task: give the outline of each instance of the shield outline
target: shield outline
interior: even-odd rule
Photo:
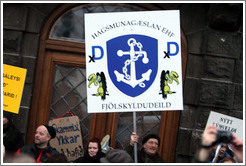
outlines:
[[[126,95],[132,97],[136,97],[142,94],[149,89],[155,80],[156,76],[157,76],[158,66],[158,40],[152,37],[147,36],[143,35],[133,34],[129,34],[131,35],[125,35],[116,37],[111,39],[106,42],[107,54],[107,67],[110,79],[116,88]],[[150,69],[152,70],[148,80],[142,81],[145,85],[144,89],[138,85],[134,87],[131,86],[122,81],[118,82],[116,77],[115,70],[122,74],[124,72],[120,68],[124,66],[124,62],[126,62],[128,58],[129,59],[130,55],[125,54],[127,55],[119,56],[117,54],[118,50],[122,50],[124,52],[130,52],[130,47],[128,43],[128,40],[132,38],[135,39],[137,43],[141,42],[142,46],[142,51],[146,51],[149,61],[147,64],[143,64],[142,60],[144,56],[142,56],[137,60],[135,64],[136,68],[136,78],[137,80],[141,78],[142,77],[142,73],[144,73]],[[134,46],[134,50],[137,51],[137,46]],[[128,68],[129,73],[130,71],[129,66]]]

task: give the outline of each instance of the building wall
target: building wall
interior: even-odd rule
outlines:
[[[14,121],[19,130],[25,135],[27,131],[28,123],[28,115],[30,111],[31,102],[33,91],[37,59],[39,47],[39,42],[43,26],[44,26],[45,22],[53,10],[57,8],[60,4],[17,4],[7,3],[3,5],[3,63],[19,67],[26,68],[27,72],[21,104],[19,112],[19,115],[14,117]]]
[[[188,60],[185,83],[184,86],[184,111],[182,112],[179,131],[178,140],[176,151],[176,162],[189,162],[191,157],[193,156],[199,143],[199,138],[206,124],[210,110],[238,118],[243,119],[243,34],[242,5],[234,4],[187,4],[180,7],[181,13],[181,24],[188,40]]]
[[[186,36],[188,43],[188,59],[186,75],[184,86],[184,111],[182,111],[176,151],[176,162],[189,162],[192,157],[199,142],[199,138],[206,124],[210,110],[243,119],[243,17],[243,11],[242,4],[156,4],[164,9],[180,9],[181,26]],[[61,4],[3,4],[3,63],[15,66],[22,67],[27,69],[27,75],[19,115],[15,115],[14,122],[20,131],[25,135],[27,131],[28,121],[32,97],[37,59],[39,47],[39,41],[44,24],[49,16]]]

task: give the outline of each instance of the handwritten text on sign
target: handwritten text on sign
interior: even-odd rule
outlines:
[[[79,120],[77,116],[73,116],[69,117],[65,117],[57,119],[51,120],[49,121],[49,125],[54,127],[54,128],[56,132],[56,138],[52,139],[50,143],[52,147],[56,148],[60,153],[64,153],[67,157],[69,161],[72,161],[80,157],[82,157],[84,152],[83,147],[82,138]]]

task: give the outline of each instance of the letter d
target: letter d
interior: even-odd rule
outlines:
[[[92,55],[94,56],[94,60],[97,60],[102,59],[102,58],[104,54],[103,48],[100,46],[92,46]]]
[[[167,51],[170,53],[167,55],[172,56],[174,56],[178,54],[179,50],[179,45],[175,42],[167,42]],[[171,45],[174,45],[176,49],[176,52],[171,52]],[[173,48],[173,47],[172,46],[172,48]]]

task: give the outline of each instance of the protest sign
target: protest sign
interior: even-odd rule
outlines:
[[[219,113],[211,111],[207,122],[206,126],[210,125],[214,125],[220,130],[225,130],[230,132],[236,135],[238,138],[243,139],[243,120],[233,117]]]
[[[104,112],[156,111],[171,110],[183,110],[182,78],[180,32],[180,18],[178,10],[165,11],[149,11],[106,13],[89,13],[85,14],[86,69],[87,79],[87,105],[89,113]]]
[[[19,113],[19,109],[21,100],[22,98],[22,94],[24,86],[26,75],[27,70],[25,69],[9,65],[3,64],[3,110],[17,114]]]
[[[50,142],[51,146],[55,148],[58,152],[63,153],[66,155],[69,161],[72,161],[78,158],[83,156],[84,152],[83,147],[82,137],[79,120],[77,116],[69,116],[71,117],[66,117],[55,119],[49,121],[49,125],[54,127],[54,128],[56,132],[56,138],[52,139]]]

